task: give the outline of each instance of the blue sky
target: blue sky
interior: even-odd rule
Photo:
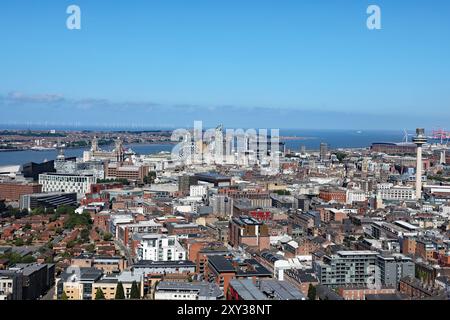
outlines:
[[[58,123],[99,124],[104,123],[143,126],[192,126],[193,120],[204,120],[206,127],[221,123],[229,127],[326,128],[378,129],[413,128],[417,126],[450,128],[447,124],[450,117],[450,2],[446,0],[230,0],[163,0],[135,1],[57,0],[5,0],[0,2],[0,123]],[[82,31],[66,30],[66,7],[71,4],[80,5],[82,13]],[[371,31],[366,28],[366,9],[369,4],[378,4],[382,11],[382,30]]]

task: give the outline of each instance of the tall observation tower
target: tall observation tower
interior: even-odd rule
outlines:
[[[417,148],[416,165],[416,197],[417,199],[421,199],[422,195],[422,147],[427,141],[425,134],[425,130],[422,128],[417,128],[416,131],[416,136],[413,140],[413,143],[416,144]]]

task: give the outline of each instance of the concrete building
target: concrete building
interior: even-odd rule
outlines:
[[[286,281],[281,281],[273,279],[264,279],[255,282],[249,279],[234,279],[230,281],[228,293],[227,294],[227,300],[306,300],[306,298],[300,290],[290,283]]]
[[[68,298],[68,300],[92,300],[93,297],[92,290],[94,283],[101,279],[103,273],[100,269],[92,268],[68,267],[56,280],[55,300],[60,300],[64,292]]]
[[[22,300],[23,275],[19,272],[8,270],[0,270],[0,300]]]
[[[140,298],[144,297],[144,293],[143,276],[140,274],[134,274],[128,271],[118,274],[104,277],[92,284],[92,300],[94,300],[98,289],[102,291],[105,297],[105,300],[114,300],[116,295],[118,284],[121,283],[124,291],[124,295],[125,299],[130,299],[131,289],[134,281],[139,289]]]
[[[404,186],[394,186],[396,187],[378,189],[377,197],[378,196],[383,200],[403,201],[404,200],[415,200],[416,198],[416,193],[414,189],[410,187]]]
[[[329,159],[328,154],[328,147],[327,143],[321,143],[320,146],[320,160],[323,161],[327,160]]]
[[[84,253],[80,255],[71,259],[71,265],[85,268],[94,268],[98,269],[102,271],[106,274],[116,273],[116,274],[121,272],[125,270],[127,266],[127,261],[122,257],[99,256],[92,254]]]
[[[75,192],[80,197],[84,196],[85,194],[90,192],[91,185],[96,183],[97,179],[95,176],[91,175],[64,174],[53,173],[45,173],[39,175],[39,182],[42,186],[42,192],[61,192],[66,193]]]
[[[379,255],[377,258],[377,265],[380,270],[380,276],[381,284],[385,286],[394,288],[398,288],[400,281],[403,277],[415,277],[415,265],[412,259],[401,254],[387,255],[389,256]]]
[[[370,277],[375,277],[375,267],[377,260],[378,252],[372,251],[338,251],[337,254],[330,255],[326,255],[323,257],[323,261],[314,261],[313,265],[321,284],[334,287],[346,285],[366,286]]]
[[[206,197],[207,195],[208,189],[207,185],[194,185],[190,186],[190,196],[193,197]]]
[[[193,175],[183,175],[178,178],[178,191],[179,191],[185,195],[187,195],[190,191],[190,187],[194,185],[197,185],[198,181],[198,177],[197,177]]]
[[[218,300],[222,299],[224,295],[222,291],[216,283],[200,282],[184,282],[164,281],[160,281],[156,287],[154,299],[157,300]]]
[[[63,205],[72,206],[77,206],[77,193],[63,193],[55,192],[53,193],[42,193],[23,195],[20,198],[19,206],[21,210],[26,209],[30,211],[39,207],[49,209],[55,209],[59,206]]]
[[[421,200],[422,196],[422,147],[427,141],[425,134],[425,132],[423,128],[420,128],[416,129],[416,136],[413,140],[413,143],[417,146],[416,155],[416,198]]]
[[[139,260],[162,261],[179,261],[186,260],[187,251],[181,246],[178,240],[178,236],[170,236],[158,234],[151,234],[143,236],[137,248],[136,253]]]
[[[113,163],[109,163],[105,165],[105,175],[106,179],[125,179],[129,181],[139,182],[143,182],[144,178],[149,174],[149,167],[144,165],[127,165],[120,162],[115,162]]]
[[[150,274],[164,274],[181,273],[185,273],[192,274],[196,272],[196,264],[193,262],[188,260],[180,261],[154,261],[142,260],[135,263],[132,267],[133,272],[144,274],[144,276]]]
[[[39,298],[43,295],[52,287],[55,282],[55,266],[52,264],[45,264],[33,263],[27,264],[17,263],[7,271],[13,272],[21,277],[21,281],[17,279],[17,285],[21,284],[21,288],[16,287],[18,291],[22,291],[19,300],[35,300]],[[13,297],[18,296],[13,293]]]

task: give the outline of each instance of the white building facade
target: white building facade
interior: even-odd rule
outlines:
[[[179,242],[177,236],[171,236],[156,234],[151,234],[143,236],[137,248],[137,254],[138,260],[161,261],[181,261],[186,260],[187,253],[186,251]]]
[[[379,189],[378,192],[382,200],[412,200],[416,199],[415,192],[414,188],[409,187],[397,186],[387,189]]]
[[[74,192],[78,194],[79,196],[83,196],[90,191],[91,185],[96,183],[97,179],[94,175],[74,175],[70,174],[50,173],[39,174],[39,182],[42,186],[42,192],[48,193],[49,192],[58,192],[69,193]]]

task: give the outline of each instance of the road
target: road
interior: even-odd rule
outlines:
[[[120,241],[116,240],[114,240],[115,245],[120,249],[122,255],[125,256],[128,262],[128,264],[130,267],[133,263],[133,261],[131,253],[129,249],[130,248],[125,247]]]
[[[38,300],[54,300],[55,286],[54,286],[52,287],[51,287],[47,293],[41,298]]]

